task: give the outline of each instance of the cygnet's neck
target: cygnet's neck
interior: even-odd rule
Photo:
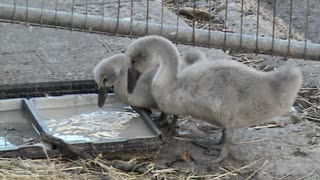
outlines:
[[[152,92],[155,99],[160,99],[164,97],[164,96],[168,97],[169,94],[171,94],[169,91],[176,86],[177,76],[180,61],[180,57],[177,49],[172,43],[167,40],[163,40],[156,42],[157,46],[149,48],[152,49],[155,57],[154,58],[158,59],[160,63],[160,66],[155,75],[152,82]]]
[[[171,72],[172,76],[173,74],[175,79],[178,72],[179,67],[180,59],[179,53],[176,47],[170,42],[162,42],[164,43],[159,42],[157,47],[153,49],[155,58],[159,59],[160,65],[161,66],[166,70]]]
[[[120,100],[126,103],[128,103],[129,95],[127,88],[128,74],[127,70],[128,68],[128,63],[126,62],[127,60],[118,65],[118,67],[120,70],[120,72],[114,85],[114,91],[116,95],[120,98]]]

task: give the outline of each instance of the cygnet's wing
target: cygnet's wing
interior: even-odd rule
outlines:
[[[242,64],[234,61],[224,60],[218,60],[214,62],[216,63],[211,63],[207,61],[200,62],[193,65],[187,67],[182,71],[178,73],[178,82],[179,86],[183,86],[191,88],[195,85],[199,85],[202,87],[197,90],[198,93],[203,92],[211,90],[216,90],[221,89],[222,91],[226,88],[231,86],[235,86],[239,84],[252,84],[249,80],[253,81],[260,80],[259,76],[262,72],[257,71]]]
[[[183,70],[178,73],[177,89],[180,89],[182,93],[178,93],[183,95],[179,98],[187,100],[189,96],[191,101],[192,98],[192,103],[198,106],[206,107],[213,102],[218,102],[224,104],[230,104],[245,103],[252,90],[257,89],[263,89],[264,85],[263,80],[261,73],[240,63],[228,61],[223,61],[221,60],[214,63],[206,62],[201,62],[187,67]],[[183,103],[187,105],[187,102]],[[260,92],[261,94],[266,95],[264,94]]]
[[[236,118],[233,124],[225,124],[226,127],[244,127],[258,123],[268,119],[274,116],[279,115],[287,111],[292,104],[301,84],[301,75],[298,70],[289,67],[279,69],[278,72],[261,72],[234,61],[217,61],[214,63],[198,63],[186,68],[178,74],[178,88],[180,93],[175,96],[181,100],[181,104],[189,104],[187,108],[189,112],[196,108],[203,109],[207,112],[213,112],[219,114],[217,119],[221,119],[221,117],[232,117]],[[277,83],[273,81],[278,78]],[[206,117],[197,118],[210,118],[210,116]],[[285,78],[280,78],[281,74]],[[219,123],[224,123],[224,120]],[[278,84],[276,87],[274,84]]]
[[[136,84],[136,86],[133,93],[130,95],[133,101],[135,101],[135,103],[139,103],[140,107],[151,108],[155,108],[157,107],[154,99],[151,93],[151,86],[152,80],[155,74],[158,67],[159,66],[153,66],[155,67],[151,67],[148,69],[143,73],[141,75]]]
[[[200,61],[207,60],[207,58],[204,52],[199,49],[195,48],[190,48],[192,49],[189,49],[185,52],[184,53],[181,59],[180,68],[180,70],[184,69],[185,67],[193,64]]]

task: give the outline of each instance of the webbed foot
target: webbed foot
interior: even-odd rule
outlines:
[[[210,149],[221,149],[220,154],[219,152],[218,158],[215,159],[208,162],[202,162],[199,164],[208,164],[219,163],[226,159],[228,156],[230,147],[232,140],[233,133],[233,129],[232,129],[226,128],[228,129],[223,129],[223,134],[221,139],[219,143],[216,143],[216,145],[211,146]],[[213,144],[212,142],[211,144]]]
[[[166,135],[171,137],[172,136],[175,134],[175,128],[177,123],[178,115],[173,115],[173,118],[166,133]]]
[[[154,122],[161,122],[167,120],[168,115],[166,113],[162,112],[161,112],[159,116],[153,119]]]
[[[161,112],[160,116],[156,117],[157,118],[152,118],[154,123],[155,123],[157,127],[162,128],[167,126],[168,124],[168,120],[167,122],[168,115],[166,113],[162,112]]]

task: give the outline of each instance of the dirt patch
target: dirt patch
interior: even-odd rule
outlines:
[[[229,0],[228,5],[222,0],[206,1],[208,0],[191,1],[183,0],[179,1],[171,0],[165,0],[166,6],[178,15],[190,25],[199,28],[241,33],[241,26],[242,24],[242,33],[246,34],[255,35],[257,34],[257,27],[259,36],[263,36],[272,37],[274,26],[274,38],[288,39],[290,31],[290,9],[291,1],[281,2],[276,0],[275,18],[274,15],[274,0],[260,0],[259,13],[258,12],[258,1],[254,0],[243,1],[243,23],[241,24],[241,11],[242,5],[240,0]],[[302,41],[306,40],[319,43],[320,39],[318,37],[320,20],[317,18],[319,15],[318,9],[320,4],[315,0],[309,0],[309,11],[307,14],[307,1],[292,0],[292,2],[291,33],[290,39]],[[203,18],[205,16],[188,16],[184,13],[181,13],[181,9],[190,8],[190,12],[192,15],[194,5],[196,10],[206,11],[207,15],[210,14],[210,20]],[[225,12],[226,8],[228,12],[227,17]],[[259,24],[257,24],[257,19],[259,20]],[[257,18],[257,14],[259,14],[259,18]],[[226,23],[226,27],[224,27],[224,23]],[[275,24],[272,23],[274,19]]]
[[[206,139],[214,142],[218,141],[221,135],[220,131],[214,127],[197,120],[185,119],[180,119],[177,131],[177,136],[162,148],[157,162],[162,165],[168,165],[174,168],[199,175],[204,174],[216,177],[220,175],[225,178],[244,179],[251,177],[254,179],[283,179],[287,176],[288,179],[298,179],[307,176],[306,179],[317,179],[320,174],[320,170],[317,165],[320,154],[319,143],[319,127],[317,123],[306,121],[294,124],[288,116],[284,116],[268,123],[276,126],[266,126],[238,129],[235,132],[233,140],[234,142],[231,149],[231,154],[229,158],[221,164],[200,165],[201,162],[207,162],[217,157],[219,151],[209,154],[210,146],[203,148],[191,142],[191,139]],[[191,162],[185,162],[179,157],[187,151],[195,161]]]

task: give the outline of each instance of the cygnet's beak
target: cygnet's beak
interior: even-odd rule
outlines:
[[[131,67],[128,68],[128,72],[127,85],[128,93],[131,94],[133,93],[138,80],[140,76],[140,73],[138,71]]]
[[[106,99],[108,95],[109,88],[105,87],[99,87],[98,102],[98,106],[101,108],[104,106]]]

